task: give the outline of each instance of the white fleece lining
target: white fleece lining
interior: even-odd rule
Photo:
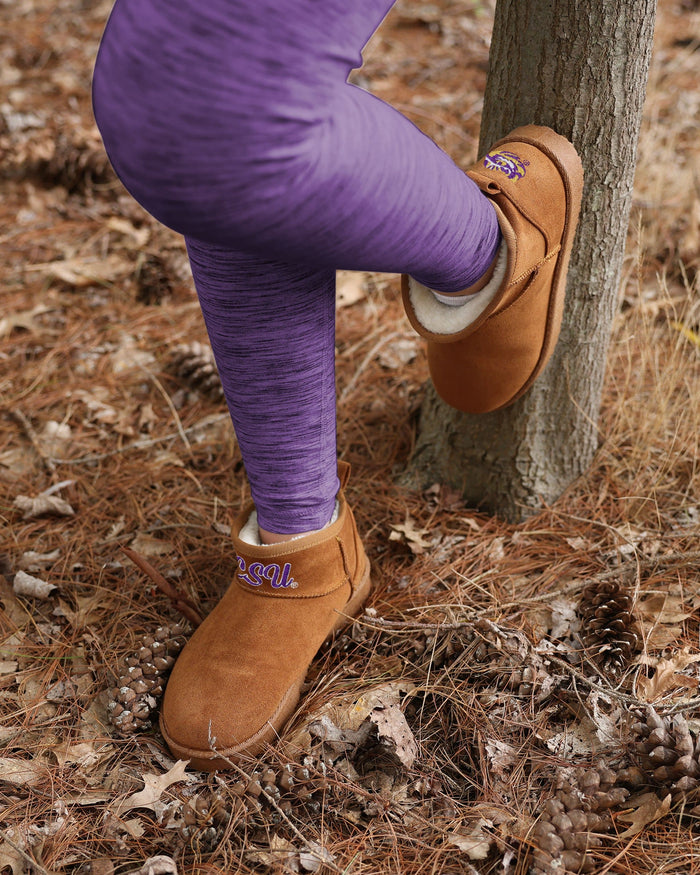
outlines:
[[[409,296],[416,318],[426,330],[434,334],[454,334],[460,332],[476,320],[492,301],[501,286],[507,270],[508,250],[505,238],[501,244],[493,274],[488,284],[478,292],[465,298],[464,303],[458,306],[442,303],[436,298],[436,293],[409,277]]]
[[[279,544],[263,544],[260,539],[257,517],[257,511],[253,509],[247,521],[241,529],[239,536],[241,541],[252,546],[276,548],[280,546]],[[336,500],[332,517],[324,528],[333,523],[337,520],[339,512],[339,504]],[[297,540],[315,532],[297,535],[289,540]]]

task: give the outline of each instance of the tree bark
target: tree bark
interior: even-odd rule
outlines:
[[[461,488],[468,502],[516,522],[555,500],[569,484],[589,467],[598,446],[597,422],[608,347],[614,315],[629,216],[638,139],[652,47],[656,0],[528,0],[497,0],[479,149],[482,156],[494,141],[517,126],[529,123],[548,125],[571,140],[581,155],[585,176],[582,212],[569,270],[566,305],[559,343],[545,371],[528,393],[508,409],[478,416],[463,414],[445,405],[429,384],[422,410],[417,444],[409,471],[413,483],[440,480]]]

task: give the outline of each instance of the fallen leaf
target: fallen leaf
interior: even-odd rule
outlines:
[[[337,271],[336,276],[336,308],[339,309],[350,306],[364,299],[367,293],[365,277],[364,273],[353,271]]]
[[[372,688],[353,701],[350,706],[345,712],[345,718],[341,725],[357,729],[370,713],[378,708],[385,708],[397,705],[407,696],[411,695],[418,687],[413,682],[405,680],[398,680],[389,682]]]
[[[584,551],[588,550],[589,546],[589,542],[585,539],[581,537],[566,537],[564,540],[573,550],[578,551]]]
[[[518,759],[515,748],[511,744],[495,739],[486,742],[485,747],[491,769],[496,776],[504,776],[517,763]]]
[[[18,670],[18,662],[13,660],[0,660],[0,676],[4,675],[13,674]]]
[[[635,614],[643,620],[666,624],[676,624],[681,623],[692,616],[693,612],[683,609],[684,600],[682,596],[665,593],[654,593],[636,602]]]
[[[139,818],[133,818],[121,822],[120,827],[123,828],[128,835],[133,838],[141,838],[145,833],[145,828],[142,822]]]
[[[60,557],[61,553],[60,548],[48,553],[39,553],[35,551],[26,551],[19,559],[17,564],[21,570],[28,572],[33,572],[41,570],[54,562]]]
[[[570,636],[572,632],[576,632],[580,625],[576,604],[572,599],[564,597],[552,598],[549,603],[551,610],[551,623],[550,638],[554,640],[566,638]]]
[[[77,764],[83,769],[89,769],[111,754],[113,750],[112,746],[101,743],[99,751],[95,748],[95,742],[87,741],[75,743],[65,741],[58,744],[53,745],[51,749],[61,767],[71,764]]]
[[[310,841],[306,850],[299,852],[299,861],[302,868],[306,871],[314,873],[318,872],[324,864],[334,864],[335,858],[331,853],[316,842]]]
[[[376,725],[379,739],[390,745],[392,751],[406,769],[410,769],[413,765],[418,754],[418,745],[402,711],[398,705],[377,707],[369,714],[369,720]]]
[[[45,693],[45,699],[49,702],[61,702],[75,700],[77,696],[78,689],[75,683],[69,679],[64,679],[51,686]]]
[[[176,549],[172,542],[157,538],[145,533],[139,532],[129,546],[141,556],[150,557],[155,557],[171,553]]]
[[[506,539],[502,536],[498,536],[492,540],[487,550],[487,556],[491,562],[498,562],[505,558],[505,551],[504,544]]]
[[[177,867],[173,859],[164,855],[160,855],[148,859],[141,868],[126,873],[126,875],[178,875]]]
[[[143,775],[144,788],[116,804],[114,808],[114,812],[118,817],[135,808],[145,808],[154,811],[162,793],[173,784],[183,781],[188,781],[192,778],[185,771],[189,761],[178,760],[169,771],[161,775],[155,775],[149,774]]]
[[[297,851],[292,843],[274,833],[270,838],[269,850],[261,849],[247,852],[246,857],[252,863],[269,868],[282,869],[286,872],[298,872],[299,868]]]
[[[46,422],[42,430],[38,437],[39,444],[44,454],[51,457],[59,457],[63,455],[72,437],[72,431],[70,427],[67,423],[61,423],[51,420]]]
[[[398,338],[385,346],[379,353],[377,359],[380,365],[384,368],[390,370],[398,370],[410,363],[415,359],[418,353],[419,345],[418,335],[402,338]]]
[[[425,535],[429,534],[428,529],[419,529],[411,518],[407,515],[405,523],[392,525],[389,537],[389,541],[400,541],[406,543],[409,548],[414,555],[420,555],[424,553],[426,549],[432,546],[432,542],[425,539]]]
[[[480,818],[472,827],[467,834],[455,832],[448,833],[448,842],[464,852],[472,860],[484,860],[488,856],[492,844],[494,840],[490,834],[483,831],[484,826],[490,827],[494,825],[490,821]]]
[[[35,518],[44,515],[75,516],[75,512],[69,503],[58,496],[54,495],[48,495],[42,493],[35,497],[17,495],[13,503],[13,507],[23,513],[23,519],[26,520]]]
[[[100,858],[90,861],[90,875],[113,875],[114,871],[114,866],[111,860],[107,858]]]
[[[639,698],[647,702],[653,702],[672,689],[682,687],[690,689],[697,689],[699,681],[697,677],[690,677],[681,673],[688,665],[700,661],[700,653],[689,653],[685,648],[669,659],[650,660],[648,664],[655,665],[655,674],[652,678],[640,677],[637,684],[637,693]]]
[[[547,747],[562,759],[568,760],[575,756],[589,756],[600,748],[600,744],[592,722],[585,718],[569,727],[565,731],[552,734],[545,741]]]
[[[596,729],[596,734],[600,742],[604,745],[610,745],[619,737],[622,717],[622,711],[619,705],[613,699],[606,696],[601,692],[594,690],[586,697],[586,703],[592,708],[592,719]]]
[[[111,254],[102,259],[77,257],[43,264],[30,265],[25,269],[39,271],[50,279],[56,279],[76,288],[80,288],[96,284],[109,284],[133,272],[134,266],[131,261],[126,260],[115,254]]]
[[[48,780],[48,770],[46,766],[31,760],[27,760],[16,758],[0,757],[0,782],[4,782],[19,786],[36,786],[44,781]]]
[[[647,825],[665,816],[670,810],[672,797],[670,793],[660,800],[655,793],[648,792],[627,801],[627,806],[634,806],[632,810],[617,814],[616,819],[632,824],[628,829],[618,835],[619,839],[626,839],[637,834]]]
[[[147,226],[137,229],[131,222],[126,219],[117,217],[111,217],[107,220],[106,227],[111,230],[131,238],[136,249],[142,249],[148,242],[151,234],[150,230]]]
[[[46,582],[21,570],[15,574],[13,582],[13,589],[15,594],[27,597],[31,597],[41,599],[46,599],[53,591],[57,590],[56,585]]]
[[[38,305],[32,309],[23,311],[6,316],[0,320],[0,337],[10,334],[14,329],[19,328],[29,331],[35,331],[41,328],[34,320],[36,316],[46,313],[54,308],[43,305]]]
[[[20,851],[15,848],[4,840],[0,845],[0,871],[10,868],[13,875],[24,875],[27,871],[26,866],[26,862]]]
[[[147,351],[139,348],[135,338],[129,335],[124,334],[121,338],[120,346],[111,356],[112,370],[114,374],[125,374],[134,370],[144,370],[156,361],[154,355]]]

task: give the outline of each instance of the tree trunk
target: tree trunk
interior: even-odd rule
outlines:
[[[597,425],[608,343],[617,306],[618,286],[627,230],[638,140],[652,44],[656,0],[528,0],[497,0],[479,151],[482,156],[493,142],[520,124],[535,123],[550,126],[573,141],[583,161],[585,179],[582,212],[569,270],[566,307],[559,343],[548,366],[530,391],[508,409],[478,416],[463,414],[443,404],[430,384],[421,412],[420,431],[409,474],[413,482],[445,481],[462,489],[468,502],[517,522],[556,499],[590,464],[598,445]]]

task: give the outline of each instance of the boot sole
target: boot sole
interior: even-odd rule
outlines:
[[[161,716],[159,723],[161,733],[169,749],[178,759],[188,760],[191,767],[205,771],[213,771],[219,769],[230,769],[231,763],[256,757],[271,743],[279,739],[281,730],[294,712],[301,696],[301,692],[308,668],[301,677],[285,693],[276,711],[258,731],[241,743],[216,754],[213,750],[191,749],[182,746],[169,736]],[[370,564],[368,559],[361,580],[326,639],[332,639],[336,633],[349,624],[359,612],[371,591]]]

